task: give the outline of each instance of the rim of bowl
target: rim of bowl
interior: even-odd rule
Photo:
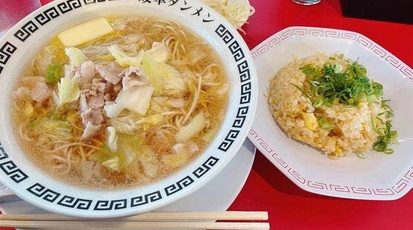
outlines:
[[[43,45],[56,34],[65,28],[96,17],[115,15],[130,15],[144,12],[147,15],[165,18],[176,21],[210,42],[213,47],[218,51],[223,63],[231,74],[237,73],[240,82],[238,88],[231,87],[230,103],[226,117],[219,134],[206,150],[189,165],[183,169],[166,178],[146,186],[116,190],[100,190],[80,188],[54,179],[32,164],[23,154],[10,133],[13,127],[8,121],[10,116],[9,112],[0,112],[0,119],[7,122],[1,123],[0,141],[0,181],[21,198],[38,207],[51,212],[75,216],[98,218],[123,216],[147,212],[171,203],[197,190],[219,173],[233,157],[241,146],[252,123],[256,108],[258,91],[255,66],[248,48],[240,35],[225,19],[202,2],[196,1],[174,0],[164,2],[176,3],[170,6],[155,3],[163,1],[152,1],[146,5],[144,1],[124,0],[107,1],[101,2],[93,0],[55,0],[30,14],[15,25],[0,41],[0,54],[9,55],[4,66],[0,65],[0,85],[7,93],[0,96],[0,101],[6,102],[3,107],[8,108],[10,101],[10,94],[15,82],[4,78],[14,71],[18,73],[24,69],[17,62],[27,63]],[[188,170],[193,173],[200,170],[199,176],[188,175]],[[225,55],[234,56],[234,61],[225,60]],[[235,103],[234,101],[249,100],[244,103]],[[33,54],[15,58],[16,55]],[[162,189],[154,191],[154,185]],[[248,77],[243,71],[249,70]],[[224,157],[216,154],[228,154]],[[166,197],[165,192],[171,193]],[[36,183],[39,179],[43,183]],[[115,14],[113,8],[117,8]],[[200,23],[205,27],[199,27]],[[20,152],[16,156],[15,151]],[[137,194],[134,198],[132,194]]]

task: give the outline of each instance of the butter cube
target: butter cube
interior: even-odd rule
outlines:
[[[72,27],[58,34],[58,37],[63,44],[67,47],[80,45],[81,44],[95,39],[112,32],[113,29],[109,22],[104,18],[97,18]]]

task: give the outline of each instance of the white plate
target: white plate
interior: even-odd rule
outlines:
[[[262,153],[279,169],[299,187],[310,192],[330,196],[346,198],[374,200],[392,200],[400,198],[408,192],[413,186],[413,126],[410,119],[413,115],[413,70],[400,60],[382,47],[370,39],[358,33],[342,30],[306,27],[289,27],[275,34],[253,49],[252,54],[258,70],[260,95],[257,110],[257,115],[249,134],[249,138]],[[269,84],[268,80],[275,75],[278,70],[292,60],[294,54],[298,59],[321,51],[328,54],[343,53],[346,57],[357,60],[367,68],[370,77],[384,86],[384,97],[391,100],[390,104],[394,110],[395,116],[392,124],[398,132],[399,145],[394,146],[394,154],[390,155],[371,151],[369,159],[362,160],[353,155],[349,155],[338,160],[332,160],[314,149],[288,138],[279,128],[271,116],[267,106],[267,99],[264,94],[268,90]]]
[[[203,187],[192,194],[170,205],[160,209],[157,211],[225,211],[235,199],[247,180],[249,174],[255,157],[255,148],[251,142],[247,139],[233,159],[220,173],[220,174]],[[48,212],[37,208],[19,199],[10,198],[11,202],[0,204],[0,210],[2,213],[13,214],[23,214],[46,213]],[[8,195],[11,193],[0,189],[0,198]]]

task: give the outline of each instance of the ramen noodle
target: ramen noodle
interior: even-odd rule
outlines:
[[[20,79],[12,96],[14,100],[12,111],[19,141],[28,157],[41,169],[65,182],[89,188],[109,189],[144,185],[168,176],[188,164],[201,153],[214,138],[219,130],[225,116],[228,101],[229,83],[219,59],[212,46],[189,30],[172,21],[159,20],[149,17],[130,17],[101,18],[64,31],[50,41],[35,57]],[[104,36],[89,33],[86,38],[79,35],[76,31],[102,25],[106,28]]]

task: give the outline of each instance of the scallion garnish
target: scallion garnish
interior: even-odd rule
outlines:
[[[354,106],[358,106],[362,98],[366,97],[370,100],[377,100],[382,95],[383,89],[382,85],[369,79],[367,76],[367,72],[364,66],[356,62],[347,61],[347,66],[327,62],[321,67],[314,66],[310,64],[304,66],[300,69],[306,75],[310,88],[310,97],[312,101],[318,101],[317,105],[319,106],[321,100],[321,105],[330,106],[334,103],[338,102],[347,105]]]
[[[329,57],[329,60],[322,66],[318,66],[311,64],[304,65],[300,69],[306,76],[306,80],[302,88],[294,84],[311,102],[314,108],[319,108],[324,106],[329,107],[335,103],[339,103],[348,106],[359,106],[361,101],[366,100],[370,102],[378,102],[385,111],[372,119],[372,125],[373,129],[378,135],[378,139],[373,145],[373,149],[379,152],[383,152],[389,154],[393,153],[392,149],[388,148],[389,144],[397,142],[397,132],[392,130],[390,118],[394,116],[393,111],[387,103],[388,101],[382,99],[383,91],[383,86],[367,77],[367,69],[356,61],[344,60],[344,54]],[[329,123],[325,117],[319,117],[318,120],[320,127],[326,130],[331,130],[335,127]],[[380,123],[382,128],[378,129],[375,122]],[[337,63],[337,59],[343,60]]]

